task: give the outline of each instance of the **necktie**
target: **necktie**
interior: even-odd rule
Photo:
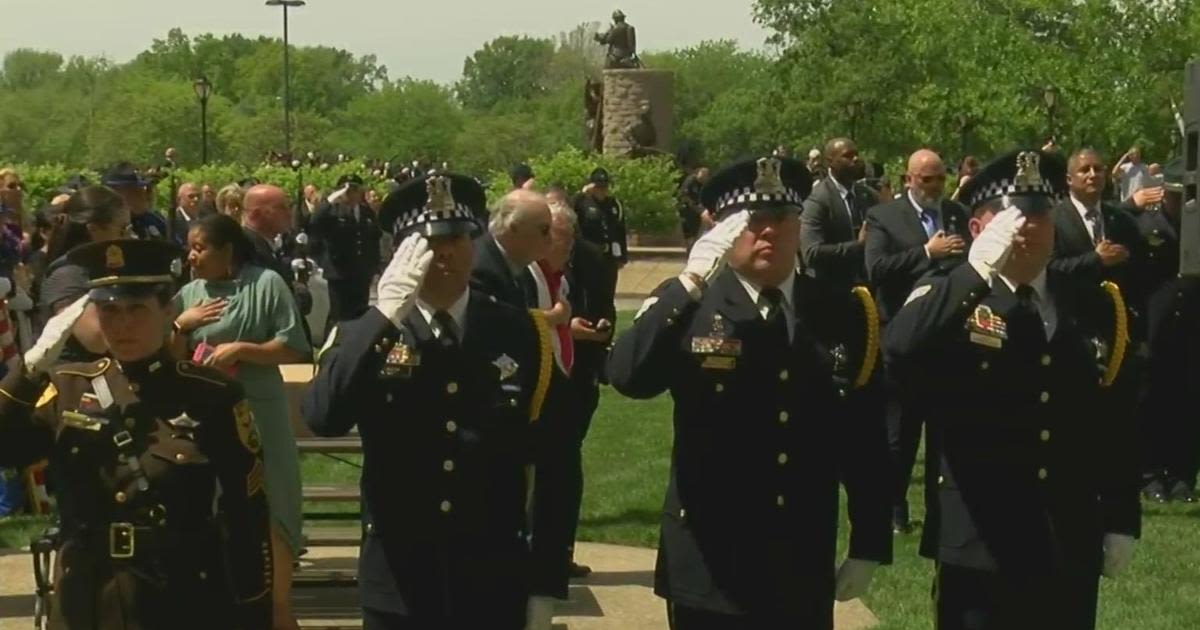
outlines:
[[[769,306],[765,320],[769,334],[779,343],[786,345],[790,343],[788,332],[787,320],[784,311],[783,295],[781,290],[775,287],[767,287],[762,290],[761,296],[768,302]]]
[[[1088,211],[1085,216],[1091,224],[1092,228],[1093,244],[1097,244],[1104,240],[1103,225],[1100,219],[1100,215],[1098,211],[1094,209]]]
[[[1015,291],[1018,302],[1018,313],[1023,324],[1028,326],[1031,334],[1035,334],[1040,339],[1045,340],[1045,329],[1043,321],[1034,299],[1035,295],[1034,289],[1028,285],[1019,285]]]
[[[851,188],[847,190],[845,201],[851,220],[852,227],[856,230],[859,228],[861,223],[855,203],[855,195],[853,189]]]
[[[440,325],[441,333],[438,339],[440,346],[446,349],[452,349],[458,347],[459,341],[456,329],[456,324],[448,312],[444,311],[437,311],[434,315],[433,319]]]
[[[936,233],[938,229],[936,213],[935,211],[928,209],[922,209],[921,221],[927,235],[930,238]]]

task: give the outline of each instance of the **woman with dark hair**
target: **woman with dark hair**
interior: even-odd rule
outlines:
[[[115,191],[103,186],[88,186],[73,194],[59,213],[51,218],[46,250],[46,260],[50,261],[40,287],[34,334],[40,334],[42,326],[52,316],[88,292],[88,278],[86,269],[66,259],[67,252],[76,247],[90,243],[118,239],[126,234],[130,221],[130,214],[121,197]],[[106,351],[95,308],[90,304],[75,324],[72,337],[62,355],[63,361],[90,361],[102,356]]]
[[[981,166],[977,158],[968,154],[960,161],[957,172],[958,176],[958,183],[956,188],[951,196],[951,200],[958,201],[959,192],[964,185],[979,172]]]
[[[271,513],[275,579],[273,591],[275,630],[297,627],[290,605],[291,570],[302,544],[301,529],[302,520],[299,460],[284,386],[278,365],[311,361],[311,351],[301,324],[301,317],[285,281],[277,273],[251,264],[255,250],[237,222],[227,215],[211,214],[194,222],[188,232],[188,261],[194,280],[182,288],[174,300],[180,315],[175,319],[173,349],[178,358],[187,358],[228,372],[243,386],[263,442],[266,489]]]

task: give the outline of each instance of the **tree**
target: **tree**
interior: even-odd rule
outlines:
[[[56,77],[63,63],[63,57],[57,53],[38,51],[27,49],[16,49],[5,55],[3,63],[3,72],[0,78],[0,85],[7,89],[18,89],[35,88],[45,84]]]
[[[449,90],[429,81],[405,79],[386,86],[378,92],[356,99],[339,115],[337,128],[328,135],[326,144],[344,153],[363,156],[414,158],[449,158],[448,152],[463,123],[463,117]]]
[[[544,94],[548,90],[547,79],[555,51],[554,43],[550,40],[526,37],[503,36],[489,42],[464,61],[463,77],[456,85],[456,92],[460,101],[466,109],[478,111],[487,110],[506,100],[523,100],[535,98]]]

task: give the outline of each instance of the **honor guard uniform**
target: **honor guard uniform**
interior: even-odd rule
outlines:
[[[881,417],[862,413],[860,404],[865,388],[875,380],[879,337],[875,304],[866,288],[834,289],[796,271],[800,204],[812,185],[806,168],[795,160],[770,157],[736,163],[717,173],[703,189],[703,202],[721,222],[693,246],[684,274],[661,285],[643,307],[631,328],[616,341],[608,365],[612,385],[625,396],[645,400],[669,391],[674,401],[674,440],[670,476],[662,517],[655,592],[668,601],[674,628],[785,628],[832,629],[834,599],[850,599],[865,592],[874,568],[891,560],[887,442]],[[847,487],[851,528],[848,559],[835,576],[840,480]],[[764,263],[781,282],[753,281]]]
[[[38,571],[39,595],[50,592],[48,628],[66,630],[118,630],[163,628],[264,630],[271,627],[271,550],[261,447],[254,421],[239,385],[214,369],[172,360],[163,349],[139,361],[119,362],[107,358],[89,363],[54,365],[54,359],[88,300],[99,305],[132,297],[159,296],[165,305],[175,283],[169,269],[177,248],[162,240],[122,240],[89,244],[71,251],[69,258],[89,270],[91,292],[52,318],[39,341],[0,383],[0,443],[17,440],[29,453],[49,458],[56,482],[60,515],[61,546],[51,576]],[[34,564],[46,570],[48,559],[37,556]],[[46,554],[51,550],[35,545],[35,553]]]
[[[319,241],[319,265],[329,283],[331,303],[330,321],[339,321],[356,318],[368,308],[371,281],[379,270],[381,261],[380,245],[382,234],[379,222],[368,206],[362,202],[363,181],[358,175],[343,175],[337,182],[338,191],[319,207],[312,217],[308,233]]]
[[[1162,206],[1142,212],[1137,218],[1147,254],[1143,282],[1148,298],[1141,310],[1146,313],[1149,351],[1146,388],[1141,414],[1148,454],[1144,495],[1151,500],[1194,502],[1197,472],[1200,467],[1200,425],[1193,406],[1195,393],[1200,386],[1200,278],[1182,276],[1180,266],[1180,233],[1183,208],[1183,161],[1176,159],[1164,167],[1164,198]]]
[[[961,197],[984,226],[971,245],[967,264],[919,282],[887,329],[885,345],[890,369],[927,404],[930,442],[938,444],[938,468],[927,475],[928,514],[920,553],[938,562],[934,589],[937,628],[944,630],[1000,629],[1081,630],[1094,627],[1099,575],[1116,575],[1129,560],[1140,525],[1133,419],[1119,414],[1111,399],[1130,348],[1123,299],[1114,284],[1081,284],[1048,267],[1055,238],[1051,207],[1066,177],[1059,156],[1035,151],[1009,153],[988,165],[961,190]]]
[[[386,198],[380,216],[393,229],[399,247],[379,282],[379,301],[358,319],[340,323],[319,355],[319,371],[303,402],[304,419],[317,436],[340,436],[356,425],[364,443],[362,541],[358,575],[365,628],[410,628],[518,630],[524,626],[529,592],[529,556],[526,515],[534,423],[539,419],[554,370],[548,327],[540,315],[512,307],[467,287],[472,263],[472,237],[481,231],[477,218],[486,203],[483,189],[473,178],[442,172],[414,180]],[[425,300],[425,295],[438,295],[451,303],[434,306]]]

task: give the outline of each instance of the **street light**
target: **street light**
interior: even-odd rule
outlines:
[[[958,117],[960,136],[960,158],[967,156],[968,134],[974,125],[974,122],[968,114],[964,112],[959,112]]]
[[[851,139],[857,139],[857,125],[858,119],[864,108],[862,102],[856,100],[849,102],[846,106],[847,114],[849,118],[850,134]]]
[[[301,7],[306,5],[306,0],[267,0],[265,4],[269,7],[283,7],[284,79],[284,123],[285,156],[291,159],[291,131],[290,108],[290,76],[289,51],[288,9]]]
[[[212,85],[204,75],[195,80],[193,86],[197,97],[200,103],[201,111],[202,149],[201,155],[202,157],[202,164],[207,164],[207,142],[208,138],[207,123],[207,106],[212,90]]]
[[[1052,138],[1056,135],[1056,111],[1059,104],[1059,98],[1060,94],[1058,88],[1052,86],[1048,86],[1044,88],[1042,96],[1046,106],[1049,125],[1049,133]]]

